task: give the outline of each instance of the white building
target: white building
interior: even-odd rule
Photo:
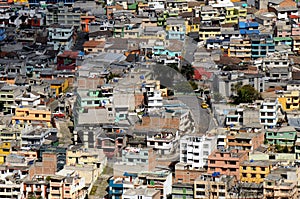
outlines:
[[[279,119],[280,109],[280,104],[277,99],[268,99],[263,101],[260,107],[260,124],[264,125],[266,129],[267,128],[271,128],[275,127]]]
[[[193,169],[197,169],[202,168],[207,165],[207,159],[209,154],[216,148],[217,142],[217,137],[213,136],[208,136],[210,137],[203,135],[202,137],[200,136],[196,136],[184,135],[180,140],[180,162],[189,164]]]
[[[159,132],[148,132],[147,135],[147,147],[149,147],[153,148],[158,151],[159,154],[164,155],[170,154],[174,152],[178,143],[179,139],[178,131],[174,132],[168,131],[163,131]]]
[[[47,44],[52,45],[54,45],[54,50],[70,50],[73,44],[73,38],[74,26],[69,26],[65,25],[65,26],[54,24],[48,28],[48,40]]]
[[[35,93],[30,92],[28,93],[24,93],[18,96],[17,96],[15,100],[19,107],[20,106],[27,106],[34,107],[40,104],[40,95],[34,92]]]
[[[160,192],[161,191],[150,188],[139,188],[135,189],[130,189],[125,191],[122,196],[123,199],[147,199],[160,198]]]

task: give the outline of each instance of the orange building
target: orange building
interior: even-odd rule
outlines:
[[[219,172],[220,174],[231,175],[235,176],[238,181],[240,178],[240,173],[239,171],[241,162],[242,162],[248,159],[248,154],[246,151],[232,150],[226,150],[222,149],[220,150],[216,150],[209,155],[208,158],[208,169],[207,173],[211,174],[215,172]]]
[[[35,125],[51,127],[51,111],[46,109],[32,108],[16,108],[15,114],[12,118],[12,124],[15,124],[20,126],[21,127],[25,127],[25,125]]]
[[[90,23],[95,21],[95,16],[81,16],[81,30],[84,32],[89,32],[89,25]]]

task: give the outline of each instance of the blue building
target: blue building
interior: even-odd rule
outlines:
[[[256,22],[239,22],[238,27],[239,25],[239,30],[241,35],[259,34],[261,32],[257,29],[259,28],[259,24]]]
[[[266,57],[267,54],[275,52],[275,44],[272,35],[268,34],[252,34],[254,35],[250,35],[251,44],[251,48],[252,58],[257,58]]]
[[[4,27],[0,27],[0,41],[2,41],[6,39],[6,32]]]

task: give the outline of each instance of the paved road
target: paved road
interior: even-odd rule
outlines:
[[[203,133],[203,134],[208,130],[210,130],[217,126],[215,124],[215,123],[209,109],[202,109],[200,105],[201,105],[201,100],[196,97],[198,96],[194,95],[178,95],[180,96],[176,96],[176,97],[189,107],[192,111],[195,120],[198,124],[199,133]]]

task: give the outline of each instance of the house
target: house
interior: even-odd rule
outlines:
[[[83,45],[84,51],[86,54],[95,53],[102,52],[104,51],[105,41],[99,40],[88,40],[90,41],[86,41]]]
[[[252,151],[259,147],[264,141],[264,135],[265,135],[263,131],[253,132],[255,131],[249,132],[240,132],[242,131],[237,132],[231,131],[227,136],[227,143],[226,143],[228,150],[237,149],[240,151]]]
[[[82,53],[75,51],[67,51],[67,50],[57,55],[57,70],[75,70],[77,66],[77,59],[79,59],[82,54]]]

